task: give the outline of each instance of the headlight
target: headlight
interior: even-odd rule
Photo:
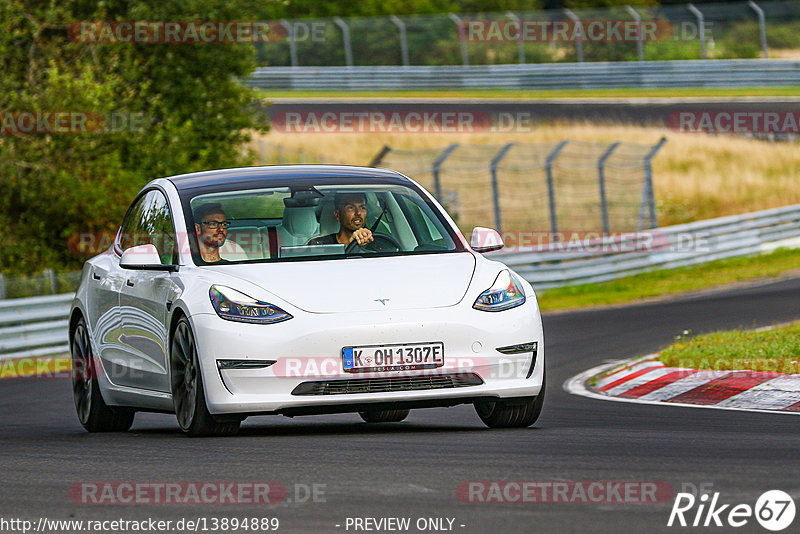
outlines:
[[[492,286],[481,294],[474,303],[473,308],[485,311],[501,311],[516,307],[523,304],[526,299],[524,292],[520,283],[508,270],[503,270],[498,275]]]
[[[210,289],[210,299],[215,310],[220,317],[227,320],[239,322],[262,324],[269,324],[281,322],[293,318],[290,314],[279,308],[268,303],[259,301],[229,287],[213,285]]]

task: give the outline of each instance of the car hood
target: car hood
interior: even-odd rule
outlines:
[[[217,271],[222,274],[242,279],[259,286],[296,307],[309,312],[324,313],[356,312],[454,306],[461,301],[467,290],[475,269],[476,259],[470,252],[459,253],[433,254],[379,258],[360,258],[317,261],[300,261],[206,267],[207,272]],[[259,295],[250,295],[255,298],[264,298]]]

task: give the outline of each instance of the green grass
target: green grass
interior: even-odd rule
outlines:
[[[559,310],[628,303],[647,298],[678,294],[748,280],[777,277],[790,271],[800,268],[800,250],[780,249],[769,254],[720,260],[697,266],[653,271],[602,283],[588,284],[545,290],[538,296],[541,309],[545,311]]]
[[[580,98],[637,98],[702,97],[716,98],[725,97],[787,97],[800,96],[800,87],[796,86],[780,87],[720,88],[657,88],[583,89],[539,90],[416,90],[380,91],[259,91],[263,99],[282,98],[312,98],[316,97],[333,98],[391,98],[396,97],[419,98],[472,98],[525,99]]]
[[[794,323],[767,331],[755,331],[737,330],[711,333],[687,339],[681,339],[660,353],[659,360],[667,366],[699,369],[768,371],[794,374],[800,372],[800,323]]]

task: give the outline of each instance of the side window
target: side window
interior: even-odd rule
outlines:
[[[175,239],[172,220],[166,199],[160,191],[154,190],[147,193],[138,200],[131,210],[123,223],[120,241],[120,247],[123,251],[131,247],[146,244],[153,244],[158,251],[162,264],[168,265],[174,262],[175,246]]]

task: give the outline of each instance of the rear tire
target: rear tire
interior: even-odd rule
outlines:
[[[545,376],[543,375],[542,387],[539,395],[528,397],[498,400],[486,400],[476,401],[474,405],[478,415],[489,428],[521,428],[528,427],[536,422],[542,410],[545,396]]]
[[[397,410],[372,410],[359,412],[360,417],[367,423],[401,422],[409,415],[410,410],[406,409],[399,409]]]
[[[179,425],[185,434],[192,437],[235,435],[239,430],[241,419],[233,417],[227,418],[212,415],[208,410],[205,397],[202,374],[199,363],[194,337],[188,320],[183,316],[176,325],[171,344],[170,360],[171,370],[171,387],[175,411]]]
[[[70,340],[70,347],[72,367],[72,378],[73,396],[79,421],[88,432],[121,432],[126,431],[132,426],[136,411],[130,408],[110,407],[104,403],[97,380],[97,373],[85,321],[81,317],[76,326]]]

